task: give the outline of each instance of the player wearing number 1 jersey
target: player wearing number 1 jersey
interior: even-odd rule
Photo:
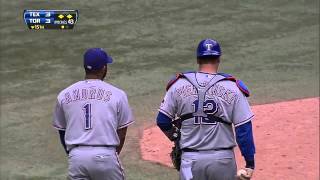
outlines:
[[[118,156],[124,143],[128,125],[133,124],[133,116],[129,106],[127,97],[125,92],[103,81],[107,73],[107,64],[112,63],[112,58],[104,51],[100,48],[94,48],[87,50],[84,56],[84,66],[86,73],[85,80],[80,81],[68,87],[59,93],[54,113],[53,126],[59,130],[60,138],[61,142],[69,156],[69,168],[68,179],[95,180],[124,180],[124,174]]]

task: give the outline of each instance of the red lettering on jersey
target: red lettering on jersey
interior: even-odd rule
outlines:
[[[107,91],[106,90],[104,101],[106,102],[110,100],[112,93],[113,92]]]
[[[89,99],[95,99],[96,91],[96,89],[93,89],[93,88],[89,90]]]
[[[82,97],[81,98],[82,100],[86,100],[88,97],[88,90],[86,89],[82,89],[82,94],[81,92]]]
[[[65,101],[67,105],[69,103],[73,101],[72,100],[71,96],[69,92],[65,93]]]
[[[97,98],[98,100],[102,100],[104,94],[104,90],[102,89],[98,89]]]
[[[75,89],[74,91],[73,89],[73,101],[81,100],[80,99],[80,94],[79,89]]]

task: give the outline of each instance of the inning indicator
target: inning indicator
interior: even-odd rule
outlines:
[[[78,10],[24,10],[23,16],[24,20],[24,21],[29,28],[30,29],[36,30],[49,29],[60,29],[62,30],[73,29],[78,19]]]

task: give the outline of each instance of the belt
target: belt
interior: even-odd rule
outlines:
[[[92,145],[80,144],[76,144],[78,145],[73,145],[72,148],[67,152],[71,152],[71,150],[75,149],[73,148],[82,147],[101,147],[112,148],[116,148],[116,146],[106,145]]]
[[[206,150],[199,150],[188,148],[183,148],[182,151],[185,152],[192,152],[207,151],[215,151],[228,150],[232,150],[233,148],[234,147],[229,147],[227,148],[221,148]]]
[[[117,146],[105,145],[92,145],[80,144],[76,144],[78,145],[74,145],[74,147],[80,147],[84,146],[85,147],[115,147]]]
[[[173,124],[180,129],[181,129],[182,122],[188,119],[195,117],[192,112],[187,114],[182,115],[178,118],[176,119],[171,123]],[[221,123],[228,125],[232,125],[232,123],[226,121],[219,117],[213,116],[215,115],[208,114],[207,117],[208,118],[213,121]]]

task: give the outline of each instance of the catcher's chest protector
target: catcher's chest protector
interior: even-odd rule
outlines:
[[[204,113],[203,106],[205,99],[206,92],[215,84],[220,81],[224,79],[225,79],[225,77],[220,75],[216,75],[210,80],[206,86],[203,86],[205,87],[199,85],[196,78],[196,73],[186,73],[188,74],[184,74],[184,77],[196,88],[198,96],[198,110],[192,114],[195,116],[207,117],[207,115],[208,114]]]
[[[181,78],[186,78],[192,85],[198,89],[199,84],[198,84],[195,76],[196,72],[188,72],[184,73],[178,73],[172,78],[171,78],[167,84],[166,89],[167,92],[173,84]],[[223,78],[214,83],[210,86],[209,85],[207,90],[219,81],[223,80],[227,80],[235,82],[240,91],[247,97],[251,96],[250,95],[250,93],[246,85],[241,80],[237,79],[233,76],[229,74],[225,73],[217,73],[216,76],[219,75],[225,78]]]

